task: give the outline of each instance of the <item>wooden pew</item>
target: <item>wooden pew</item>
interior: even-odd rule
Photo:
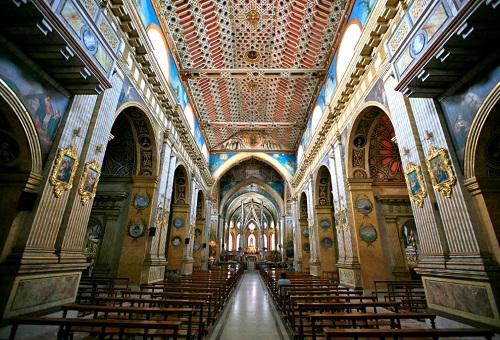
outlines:
[[[322,313],[313,312],[308,314],[308,317],[311,321],[312,339],[316,340],[316,330],[317,326],[326,326],[326,322],[328,322],[328,326],[338,328],[379,328],[379,326],[387,324],[385,321],[389,321],[388,325],[392,328],[401,328],[400,320],[405,319],[426,319],[430,320],[432,328],[435,328],[435,324],[436,314],[424,312],[381,312],[377,313],[367,312],[352,312],[348,313],[342,312],[328,313],[330,312]]]
[[[132,306],[166,307],[180,307],[193,308],[195,311],[195,315],[193,318],[193,322],[198,324],[198,339],[201,339],[203,335],[209,331],[209,325],[207,321],[208,313],[205,308],[206,302],[202,300],[174,299],[145,298],[143,297],[96,297],[95,300],[96,304],[108,304],[121,306],[128,305]]]
[[[298,314],[294,314],[289,321],[292,327],[294,334],[299,336],[299,339],[303,339],[304,335],[304,328],[305,324],[304,319],[308,316],[310,312],[350,312],[357,311],[366,312],[371,308],[374,313],[378,313],[377,308],[390,309],[397,313],[400,306],[400,302],[380,301],[365,301],[363,302],[299,302],[293,305],[294,307],[298,309]],[[297,327],[296,320],[297,316],[299,320],[298,326]]]
[[[192,308],[178,308],[174,307],[170,308],[152,307],[111,306],[103,305],[96,305],[71,303],[67,304],[61,306],[63,313],[63,318],[66,318],[69,311],[74,311],[81,312],[85,314],[89,314],[95,319],[101,318],[108,319],[136,320],[140,319],[165,321],[168,320],[181,321],[185,324],[183,329],[179,329],[178,334],[181,338],[194,339],[198,330],[192,328],[192,322],[194,311]],[[93,329],[85,329],[82,327],[73,327],[73,331],[83,332],[87,331],[92,333]]]
[[[494,331],[486,328],[411,328],[399,329],[385,329],[381,328],[367,329],[351,329],[325,328],[324,330],[327,340],[338,338],[345,338],[347,337],[357,339],[361,337],[373,337],[381,339],[384,339],[388,337],[398,338],[399,337],[403,338],[410,337],[422,339],[428,338],[437,339],[441,337],[483,337],[486,339],[491,340],[494,335]]]
[[[213,314],[217,312],[213,303],[215,293],[211,292],[179,292],[157,291],[140,291],[129,290],[125,291],[121,291],[121,297],[149,297],[152,299],[173,299],[202,300],[206,301],[207,314],[207,322],[212,325],[214,321]]]
[[[160,338],[168,338],[177,339],[179,328],[182,323],[181,321],[136,320],[98,319],[76,318],[35,317],[20,316],[11,319],[12,325],[9,340],[14,340],[19,325],[38,325],[59,326],[60,328],[58,335],[58,339],[72,339],[74,332],[77,332],[76,327],[84,327],[86,334],[88,329],[93,329],[102,339],[106,336],[117,335],[121,340],[125,336],[143,336],[143,339]],[[166,332],[156,333],[159,330],[170,331],[170,335]]]

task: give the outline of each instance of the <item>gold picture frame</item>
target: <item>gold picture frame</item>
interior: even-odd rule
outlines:
[[[77,166],[78,166],[79,160],[76,155],[76,146],[73,144],[67,148],[63,148],[59,149],[49,181],[54,187],[54,195],[58,198],[62,195],[64,191],[71,189]]]
[[[79,187],[79,193],[81,196],[81,201],[83,205],[86,205],[89,201],[95,197],[97,186],[101,173],[99,169],[99,164],[97,159],[92,162],[86,163],[82,176]]]
[[[422,172],[420,166],[412,163],[408,162],[406,166],[405,178],[410,199],[416,203],[420,208],[423,205],[424,199],[427,195],[427,191],[424,184]]]
[[[445,149],[439,149],[432,145],[430,145],[429,152],[426,161],[431,179],[434,188],[439,191],[445,196],[449,198],[451,197],[451,188],[456,182],[456,178],[455,176]]]

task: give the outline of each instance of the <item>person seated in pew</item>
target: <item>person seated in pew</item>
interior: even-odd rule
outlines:
[[[290,280],[287,277],[287,275],[284,271],[282,274],[281,272],[281,279],[278,280],[277,284],[278,292],[281,298],[284,294],[283,286],[292,284]]]
[[[287,269],[289,271],[295,271],[295,269],[292,262],[291,264],[290,262],[290,264]]]
[[[181,277],[178,269],[175,269],[173,273],[168,277],[168,281],[181,281]]]

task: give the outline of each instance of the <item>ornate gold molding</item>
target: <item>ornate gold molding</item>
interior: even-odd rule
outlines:
[[[84,171],[81,178],[78,191],[81,196],[81,201],[83,205],[86,205],[89,201],[95,197],[98,182],[101,174],[98,162],[96,158],[93,162],[89,162],[85,164]]]
[[[54,187],[54,195],[58,198],[62,195],[64,191],[71,189],[76,169],[79,162],[76,153],[76,146],[73,144],[67,148],[63,148],[59,149],[49,181]]]
[[[427,195],[427,191],[425,187],[421,170],[421,166],[408,162],[406,166],[405,178],[409,194],[410,199],[416,203],[420,208],[423,205],[424,199]]]
[[[456,183],[456,179],[445,149],[438,149],[431,144],[429,148],[429,153],[427,157],[426,156],[426,161],[431,179],[433,184],[433,187],[444,195],[449,198],[451,197],[451,187]]]

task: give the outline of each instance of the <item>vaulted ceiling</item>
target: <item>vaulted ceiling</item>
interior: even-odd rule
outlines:
[[[178,0],[174,1],[160,1],[163,25],[169,32],[182,79],[186,82],[191,100],[195,107],[200,127],[210,150],[217,147],[240,132],[250,132],[267,136],[279,142],[283,151],[296,151],[319,90],[325,78],[337,39],[352,5],[352,0],[314,1],[262,0]]]

